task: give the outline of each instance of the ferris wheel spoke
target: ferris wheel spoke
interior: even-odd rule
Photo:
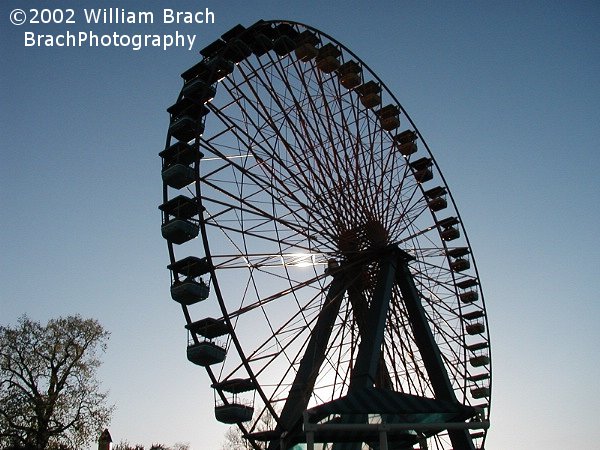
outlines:
[[[385,347],[391,355],[388,355],[391,367],[400,367],[403,369],[402,373],[395,371],[395,390],[399,392],[404,392],[414,394],[420,394],[431,395],[428,391],[427,387],[424,383],[423,369],[419,368],[419,362],[416,358],[412,348],[408,345],[403,343],[399,345],[393,340],[389,347]],[[397,338],[406,338],[406,336],[400,336]],[[390,340],[395,335],[391,334]]]
[[[415,267],[414,278],[416,283],[418,283],[420,287],[426,289],[432,298],[442,299],[444,294],[450,297],[454,298],[456,293],[454,285],[452,281],[452,271],[447,269],[443,266],[421,261],[420,268]],[[441,301],[440,308],[457,313],[454,308],[450,307]],[[437,274],[433,275],[429,273],[432,269],[436,270]]]
[[[419,199],[417,197],[418,187],[414,185],[414,188],[410,188],[409,196],[403,193],[404,202],[402,214],[391,224],[391,229],[400,236],[415,224],[420,217],[428,211],[427,205]],[[400,243],[406,242],[409,238],[403,238]],[[429,230],[417,233],[420,235]]]
[[[257,301],[251,304],[243,306],[236,310],[234,310],[229,313],[228,314],[230,318],[235,318],[241,315],[249,312],[254,309],[262,307],[267,304],[285,297],[286,296],[293,293],[297,290],[299,290],[312,285],[315,279],[296,284],[293,289],[288,289],[257,300]],[[317,296],[310,301],[315,301]]]
[[[206,225],[209,227],[213,227],[227,235],[230,240],[232,235],[239,235],[243,237],[252,237],[258,240],[266,243],[269,242],[276,244],[277,240],[265,233],[261,234],[258,233],[244,232],[235,227],[228,226],[221,222],[220,224],[207,222]],[[290,248],[294,248],[300,250],[310,251],[311,247],[304,246],[298,242],[293,242],[289,244]]]
[[[252,253],[216,254],[212,255],[213,265],[216,269],[240,269],[249,268],[263,269],[267,268],[304,267],[309,267],[326,266],[330,255],[318,252],[313,250],[313,251],[303,253],[293,252],[263,253]],[[294,280],[294,286],[298,283],[305,285],[310,285],[323,280],[325,275],[314,275],[316,276],[303,280]],[[289,276],[289,272],[284,275]],[[321,290],[324,287],[320,285]]]
[[[457,380],[458,372],[455,370],[456,362],[460,360],[460,355],[457,350],[458,342],[454,339],[459,337],[457,332],[455,337],[448,332],[448,328],[445,327],[446,332],[437,333],[437,343],[438,347],[446,349],[446,351],[441,353],[441,357],[444,362],[444,366],[449,376],[451,384],[454,386],[460,385],[458,378]],[[435,323],[434,319],[426,312],[426,316],[430,319],[431,323]],[[438,325],[433,327],[439,332],[440,328]]]
[[[353,173],[349,170],[353,167],[347,148],[356,148],[349,139],[352,137],[349,130],[351,125],[347,122],[348,116],[342,113],[344,110],[343,101],[346,97],[342,95],[339,84],[334,82],[334,93],[332,94],[333,102],[325,102],[325,108],[328,122],[336,125],[335,130],[341,143],[341,152],[344,158],[344,164],[340,163],[343,166],[347,167],[349,173]],[[368,197],[373,199],[372,206],[368,209],[376,212],[375,216],[381,216],[381,212],[377,207],[378,205],[379,193],[383,191],[384,171],[382,170],[374,179],[372,183],[368,183],[369,177],[363,177],[359,175],[361,167],[354,165],[355,170],[353,179],[362,182],[363,200]],[[371,154],[369,158],[363,158],[363,164],[372,163],[376,162],[376,156],[371,151],[363,155]],[[331,111],[331,104],[336,104],[340,113],[339,125],[336,119],[337,111]],[[353,111],[356,111],[356,99],[351,103]],[[326,96],[321,83],[321,91],[323,96]],[[369,120],[367,115],[363,113],[364,120]],[[358,203],[358,198],[354,197],[354,203]],[[374,190],[370,185],[375,185]],[[353,192],[349,188],[347,192]],[[338,156],[337,151],[334,155]]]
[[[249,214],[251,218],[245,219],[250,222],[255,221],[262,221],[263,223],[276,222],[299,234],[303,232],[303,228],[299,228],[299,224],[285,220],[285,216],[274,216],[272,213],[258,207],[262,203],[256,200],[252,201],[252,195],[248,195],[243,198],[238,198],[238,205],[231,202],[227,202],[217,197],[210,197],[204,194],[201,198],[204,204],[219,205],[222,209],[217,212],[212,212],[208,215],[211,220],[215,221],[219,220],[222,216],[226,216],[231,213],[240,213]],[[207,186],[214,187],[215,190],[234,199],[233,195],[221,189],[216,185],[211,182],[205,182]],[[296,211],[291,210],[288,214],[296,218]],[[258,196],[258,193],[253,194]]]
[[[203,178],[203,183],[210,187],[214,190],[234,200],[237,200],[244,208],[239,207],[221,201],[222,206],[226,206],[232,210],[237,208],[241,211],[249,211],[254,212],[266,218],[269,218],[269,214],[258,208],[257,202],[249,202],[240,196],[225,190],[216,183]],[[299,218],[298,211],[305,211],[306,207],[300,203],[297,210],[293,210],[289,207],[290,203],[282,201],[277,204],[288,212],[287,213],[295,218]],[[270,215],[270,219],[276,222],[282,222],[291,229],[299,233],[305,233],[304,229],[283,220],[281,215],[276,216]],[[252,194],[253,195],[259,195],[263,192],[259,189],[273,189],[273,185],[269,186],[266,182],[261,182],[256,177],[252,176],[252,177],[255,182],[256,188]],[[271,196],[272,199],[277,197]],[[281,191],[277,191],[278,195]],[[206,200],[210,200],[207,196]],[[216,201],[212,203],[218,203]]]
[[[332,207],[335,209],[349,212],[352,211],[360,217],[364,214],[362,209],[358,209],[353,206],[359,204],[360,189],[352,189],[350,185],[353,179],[360,182],[360,178],[355,175],[351,179],[349,175],[355,174],[356,170],[354,167],[341,164],[342,163],[332,163],[336,169],[338,182],[334,185],[333,190],[328,190],[324,198],[337,198],[337,203]],[[342,146],[338,149],[335,145],[333,153],[335,159],[340,152],[345,154],[344,148],[349,146]],[[344,167],[345,175],[340,174],[338,167]],[[326,158],[329,161],[333,161],[327,151]],[[368,198],[365,194],[361,199]],[[339,215],[335,214],[336,217],[339,221]],[[364,187],[360,183],[357,187]],[[328,206],[333,205],[329,201]],[[318,159],[318,154],[314,156]]]
[[[322,101],[323,105],[316,104],[317,99],[309,93],[314,90],[309,87],[309,82],[318,83],[314,78],[315,75],[311,70],[309,79],[303,75],[307,72],[302,72],[297,65],[293,66],[304,90],[309,95],[306,95],[306,107],[301,107],[296,110],[301,116],[301,121],[306,125],[310,135],[317,140],[317,145],[312,147],[323,149],[319,155],[327,164],[327,169],[330,175],[334,175],[336,180],[340,180],[344,178],[339,166],[336,162],[336,157],[338,149],[334,138],[331,132],[331,124],[323,118],[323,108],[327,106],[327,101]]]
[[[340,160],[340,153],[345,153],[345,146],[339,144],[344,142],[345,132],[345,128],[340,128],[342,125],[338,123],[337,115],[338,111],[332,111],[332,106],[337,104],[336,100],[336,96],[326,93],[324,89],[324,82],[320,79],[317,84],[319,89],[322,105],[319,115],[325,123],[324,124],[328,140],[333,151],[332,156],[333,162],[335,167],[342,167]],[[339,114],[343,117],[340,109]],[[319,72],[318,76],[322,76]]]
[[[310,208],[307,207],[300,198],[296,197],[289,188],[287,183],[279,178],[274,170],[268,170],[270,166],[262,164],[262,167],[264,171],[270,175],[271,182],[269,186],[266,185],[262,188],[268,188],[275,189],[278,193],[282,193],[294,201],[303,206],[304,211],[310,213]],[[269,157],[277,159],[277,152],[273,150]],[[272,181],[275,180],[279,181],[276,186],[281,186],[285,189],[276,188]],[[316,217],[312,216],[312,220],[318,220]],[[258,126],[254,125],[256,129],[259,130]],[[285,206],[284,202],[281,204]]]
[[[399,202],[400,197],[396,196],[399,187],[401,191],[405,178],[401,179],[400,186],[395,186],[395,181],[389,173],[396,173],[397,160],[395,158],[387,161],[383,169],[379,189],[382,193],[382,198],[385,204],[382,204],[382,212],[381,214],[383,223],[389,223],[391,216],[398,206],[402,206],[404,210],[408,209],[404,201]],[[387,186],[383,185],[387,177]],[[392,150],[389,155],[396,153]]]
[[[402,359],[403,364],[399,367],[404,367],[404,377],[397,376],[397,381],[401,391],[405,391],[401,387],[407,387],[409,393],[414,393],[427,392],[424,382],[425,377],[423,373],[424,369],[421,362],[416,359],[419,354],[413,335],[408,331],[411,329],[408,319],[408,315],[403,306],[403,302],[397,293],[391,310],[394,320],[389,323],[390,332],[389,337],[391,344],[390,348],[400,347],[400,351],[392,353]],[[392,326],[392,322],[398,324],[398,326]],[[398,367],[394,365],[391,367]]]
[[[292,337],[286,341],[286,345],[280,347],[278,351],[268,356],[268,359],[261,369],[260,367],[256,373],[259,376],[272,365],[275,361],[283,356],[287,361],[288,370],[282,376],[274,389],[274,394],[278,392],[281,396],[286,391],[281,389],[284,387],[289,389],[291,385],[291,375],[294,375],[294,369],[298,366],[301,357],[304,353],[306,349],[306,345],[307,341],[305,341],[295,349],[291,348],[296,342],[302,339],[306,339],[306,335],[310,328],[316,321],[319,316],[315,315],[308,322],[297,328],[287,329],[283,332],[283,327],[276,333],[281,336],[284,332]],[[304,322],[304,316],[300,311],[295,317]],[[259,360],[256,356],[250,355],[250,362]],[[275,339],[274,335],[262,345],[266,345],[271,339]],[[288,351],[294,352],[288,356]],[[274,399],[273,395],[271,398]]]
[[[419,189],[419,185],[409,176],[409,170],[408,166],[405,166],[402,171],[400,182],[395,187],[391,182],[390,185],[389,195],[391,199],[398,198],[402,199],[401,206],[402,210],[396,219],[390,218],[389,223],[390,221],[391,232],[399,234],[405,230],[399,228],[400,224],[405,224],[404,216],[410,213],[412,209],[416,207],[420,203],[420,199],[415,198]],[[422,212],[426,209],[424,208],[420,208],[420,212]],[[388,213],[397,212],[390,209]],[[412,180],[409,182],[406,180]]]
[[[263,85],[265,94],[269,96],[271,100],[275,102],[278,109],[266,106],[262,98],[263,96],[259,95],[255,88],[251,88],[251,93],[256,100],[249,103],[248,108],[258,113],[261,119],[268,123],[271,128],[276,131],[278,130],[274,120],[286,121],[288,125],[295,128],[296,126],[289,118],[292,113],[294,108],[299,109],[297,105],[286,106],[281,103],[280,96],[273,96],[273,93],[276,92],[276,87],[272,85],[268,85],[264,80],[261,84]],[[294,137],[302,137],[297,128],[291,129],[296,133]],[[263,65],[262,69],[266,79],[270,79]],[[288,151],[294,148],[292,145],[285,145]],[[245,94],[241,93],[246,99],[250,99]],[[243,67],[239,69],[244,74]],[[305,140],[304,145],[309,144]],[[279,114],[274,111],[281,111]],[[283,136],[279,135],[284,141]],[[277,118],[278,114],[281,117]]]
[[[295,136],[301,138],[305,146],[314,152],[315,146],[307,140],[306,128],[301,132],[291,120],[294,117],[290,114],[285,114],[284,117],[291,129],[295,132]],[[293,156],[297,166],[302,159],[301,155],[295,152],[295,146],[289,144],[285,146],[289,154]],[[299,101],[295,98],[293,92],[290,93],[295,107],[293,111],[302,114],[304,109],[300,107]],[[305,176],[306,171],[312,172],[312,166],[309,164],[303,164],[303,170],[298,171],[297,175],[301,177]],[[305,178],[305,185],[307,190],[312,191],[316,198],[319,194],[314,191],[311,182]],[[267,108],[259,97],[255,91],[254,95],[259,98],[256,104],[262,107],[265,112],[264,114],[268,114]],[[276,92],[273,86],[268,86],[263,82],[266,92],[271,93]],[[302,125],[306,127],[309,124],[313,121],[305,115],[305,120],[301,121]],[[279,97],[274,96],[273,99],[278,105],[281,111],[285,109],[280,102]],[[319,172],[318,177],[324,178],[325,173],[319,167]],[[282,167],[286,167],[285,162],[279,161]],[[313,135],[320,136],[315,133],[313,127]],[[314,161],[321,161],[318,157]],[[323,145],[322,140],[320,145]],[[334,206],[330,204],[329,207]]]
[[[351,361],[354,350],[353,344],[356,340],[353,335],[354,331],[354,327],[352,327],[352,323],[353,316],[349,307],[346,305],[343,316],[336,328],[336,332],[330,340],[332,342],[326,361],[333,373],[333,381],[332,379],[333,388],[330,393],[330,398],[323,399],[323,401],[329,401],[334,399],[337,392],[341,391],[342,387],[348,386],[349,382],[349,361]]]
[[[404,237],[396,242],[396,244],[400,245],[413,240],[435,229],[437,229],[437,225],[434,225],[436,224],[420,229],[417,230],[408,236]]]

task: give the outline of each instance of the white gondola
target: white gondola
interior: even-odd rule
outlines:
[[[186,220],[178,219],[174,219],[164,224],[161,228],[162,237],[171,242],[177,244],[182,244],[198,236],[199,232],[199,226]]]
[[[485,341],[481,341],[483,342],[478,342],[473,344],[467,345],[467,349],[472,352],[475,352],[489,348],[489,342]]]
[[[451,262],[451,269],[455,272],[461,272],[470,268],[470,263],[468,259],[464,258],[458,258]]]
[[[187,359],[194,364],[205,367],[223,362],[226,356],[226,349],[217,343],[207,340],[194,344],[188,345],[187,350]]]
[[[373,93],[363,96],[359,98],[364,107],[371,109],[381,104],[381,98],[379,94]]]
[[[209,286],[203,281],[198,282],[192,279],[187,279],[178,283],[174,283],[171,287],[171,297],[177,302],[188,306],[207,299],[210,291]]]
[[[427,198],[427,205],[431,211],[436,212],[445,209],[448,205],[446,198],[447,191],[445,187],[438,186],[428,190],[424,193]]]
[[[386,131],[390,131],[399,127],[400,126],[399,109],[396,105],[391,104],[386,106],[381,109],[376,113],[379,118],[381,127]]]
[[[471,288],[478,285],[478,280],[475,278],[467,278],[457,283],[456,286],[461,289],[465,290],[469,288]]]
[[[349,72],[339,76],[339,81],[342,86],[350,90],[355,88],[361,84],[361,78],[360,73],[356,72]]]
[[[232,73],[235,67],[234,63],[226,59],[222,58],[215,58],[206,64],[211,75],[211,77],[207,80],[211,83],[217,82],[221,80]]]
[[[163,213],[163,223],[161,230],[163,237],[170,242],[177,244],[182,244],[198,236],[199,232],[199,225],[191,219],[199,214],[201,208],[196,200],[182,195],[180,195],[159,206],[159,208]]]
[[[325,73],[330,73],[336,70],[341,66],[340,61],[336,58],[332,56],[327,56],[317,61],[316,65],[318,69]]]
[[[466,270],[470,268],[470,263],[468,257],[470,251],[468,247],[458,247],[448,250],[447,254],[450,259],[450,267],[452,271],[457,272],[461,272]],[[443,225],[450,223],[453,221],[458,222],[458,219],[454,218],[449,218],[442,221],[438,222]],[[459,287],[463,286],[462,281],[459,286]],[[467,285],[471,287],[471,284]]]
[[[467,377],[468,380],[472,382],[477,382],[487,380],[490,378],[490,373],[488,372],[484,372],[486,373],[482,373],[474,375]]]
[[[263,55],[273,48],[273,41],[268,37],[264,34],[260,33],[256,33],[251,43],[251,48],[253,53],[257,56],[261,56]]]
[[[180,142],[188,142],[200,135],[204,132],[204,123],[203,119],[209,112],[208,107],[195,102],[189,98],[183,97],[173,105],[166,110],[171,114],[171,120],[169,128],[169,133]]]
[[[445,241],[449,241],[454,240],[460,237],[460,232],[458,228],[454,227],[448,227],[440,232],[441,238]]]
[[[214,97],[216,93],[216,89],[211,85],[204,80],[198,78],[194,78],[185,84],[183,88],[182,92],[185,97],[191,98],[200,103],[204,104],[210,102]]]
[[[298,59],[304,62],[307,62],[315,58],[318,54],[318,50],[313,43],[305,42],[297,47],[295,52]]]
[[[381,86],[372,80],[367,82],[356,88],[356,90],[359,94],[360,100],[364,107],[371,109],[381,104]]]
[[[163,181],[169,186],[175,189],[181,189],[195,181],[195,173],[193,168],[187,165],[181,164],[175,164],[171,166],[164,169],[161,174]]]
[[[380,121],[381,126],[384,130],[389,131],[390,131],[399,127],[400,125],[400,120],[398,116],[390,116],[392,117],[381,118]]]
[[[316,67],[320,70],[325,73],[331,73],[340,68],[341,64],[338,58],[340,56],[341,52],[337,47],[330,43],[328,43],[320,48],[318,54],[316,58]]]
[[[447,207],[447,201],[445,198],[441,197],[437,197],[428,201],[428,206],[432,211],[436,212],[441,210]]]
[[[227,424],[233,424],[250,421],[252,419],[254,411],[254,407],[249,405],[238,403],[232,403],[230,404],[220,404],[215,407],[215,417],[219,422]]]
[[[490,396],[490,389],[487,387],[477,387],[472,389],[471,390],[471,394],[473,398],[478,399],[485,398]]]
[[[320,43],[319,38],[315,34],[308,30],[304,30],[298,37],[297,41],[298,45],[295,51],[296,57],[302,61],[307,62],[313,59],[318,55],[319,51],[317,47]]]
[[[479,296],[478,292],[474,290],[471,290],[460,293],[459,295],[461,302],[465,303],[466,304],[472,303],[478,300]]]
[[[417,147],[416,143],[412,142],[407,142],[409,143],[401,144],[398,148],[399,152],[404,156],[408,156],[416,152],[417,151]]]
[[[193,363],[205,367],[223,362],[226,356],[226,347],[221,343],[213,339],[229,334],[229,329],[226,323],[223,319],[215,319],[210,317],[185,325],[189,332],[188,336],[187,359]],[[196,336],[202,336],[204,339],[199,342]]]
[[[337,72],[339,81],[341,85],[350,90],[355,88],[362,84],[362,68],[357,62],[353,60],[349,60],[340,66]]]
[[[413,167],[415,180],[419,183],[423,183],[429,181],[433,178],[433,174],[432,169],[433,161],[429,158],[422,158],[418,160],[411,163],[410,166]]]
[[[484,355],[480,355],[478,356],[474,356],[470,358],[470,362],[473,367],[480,367],[488,365],[490,361],[489,357]]]
[[[464,319],[469,321],[474,320],[485,316],[484,312],[481,310],[475,310],[475,311],[464,313],[463,316]]]
[[[276,54],[281,57],[286,56],[296,48],[296,44],[293,39],[286,35],[282,35],[273,41],[273,48]]]
[[[163,168],[161,175],[164,182],[169,186],[175,189],[181,189],[195,181],[195,172],[191,164],[203,158],[203,154],[198,149],[183,142],[177,142],[159,153],[163,161]]]
[[[477,322],[470,324],[466,325],[465,329],[469,335],[475,335],[483,333],[485,330],[485,325],[481,322]]]
[[[171,135],[180,141],[184,142],[188,142],[196,137],[196,135],[201,135],[204,130],[204,125],[190,116],[184,115],[175,119],[171,124],[169,128],[169,131]]]
[[[398,151],[404,156],[408,156],[415,153],[417,150],[417,146],[415,142],[417,136],[415,132],[411,130],[406,130],[393,137],[395,143],[398,147]]]
[[[232,379],[212,385],[213,387],[232,394],[231,398],[225,402],[218,402],[215,406],[215,416],[218,421],[228,424],[232,424],[246,422],[252,419],[254,410],[252,403],[239,399],[238,394],[256,390],[254,383],[251,379]]]

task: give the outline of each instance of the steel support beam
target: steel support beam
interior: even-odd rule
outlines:
[[[381,352],[387,315],[395,281],[399,251],[396,247],[392,247],[381,257],[376,287],[367,313],[366,324],[360,334],[361,339],[354,367],[350,378],[349,393],[353,390],[372,387],[376,384],[377,376],[382,361]],[[334,443],[333,450],[360,450],[362,443]],[[369,416],[365,415],[357,420],[366,423]]]
[[[442,400],[457,402],[455,394],[436,342],[434,338],[416,286],[408,264],[409,260],[408,256],[399,265],[397,272],[397,282],[402,295],[413,331],[415,341],[422,358],[436,398]],[[457,429],[445,427],[448,431],[454,450],[474,450],[472,438],[466,429]]]
[[[346,280],[342,269],[333,274],[333,280],[330,285],[326,298],[302,358],[288,397],[281,412],[276,430],[284,432],[293,437],[293,430],[301,431],[302,414],[306,409],[314,387],[319,370],[325,359],[326,351],[332,330],[339,312],[340,306],[346,290]],[[270,442],[268,450],[284,450],[288,447],[283,439]]]
[[[366,431],[386,432],[389,434],[402,431],[433,431],[446,429],[451,430],[468,430],[472,429],[477,430],[484,429],[488,429],[490,425],[489,421],[481,422],[423,422],[397,423],[389,424],[385,423],[345,424],[341,423],[335,424],[314,424],[307,422],[304,425],[304,431],[312,433],[331,431],[343,431],[347,432]]]
[[[365,329],[363,330],[354,368],[351,375],[349,391],[362,388],[374,387],[381,359],[381,352],[387,315],[394,284],[398,255],[397,251],[392,250],[381,259],[375,291],[368,312]]]

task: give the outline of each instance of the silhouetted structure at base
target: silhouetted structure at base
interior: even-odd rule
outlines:
[[[98,450],[110,450],[112,441],[112,439],[108,429],[105,429],[101,434],[98,441]]]

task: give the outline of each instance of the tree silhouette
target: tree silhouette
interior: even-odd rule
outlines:
[[[153,444],[148,450],[189,450],[189,445],[184,443],[177,443],[170,447],[163,444]],[[122,441],[111,448],[114,450],[145,450],[145,446],[138,444],[132,445],[126,441]]]
[[[15,328],[0,326],[0,448],[9,447],[37,450],[66,448],[79,449],[95,441],[100,432],[109,422],[113,407],[107,405],[107,394],[100,391],[99,384],[96,378],[96,371],[101,363],[99,356],[105,349],[109,334],[96,320],[72,316],[50,320],[45,326],[22,315]]]

